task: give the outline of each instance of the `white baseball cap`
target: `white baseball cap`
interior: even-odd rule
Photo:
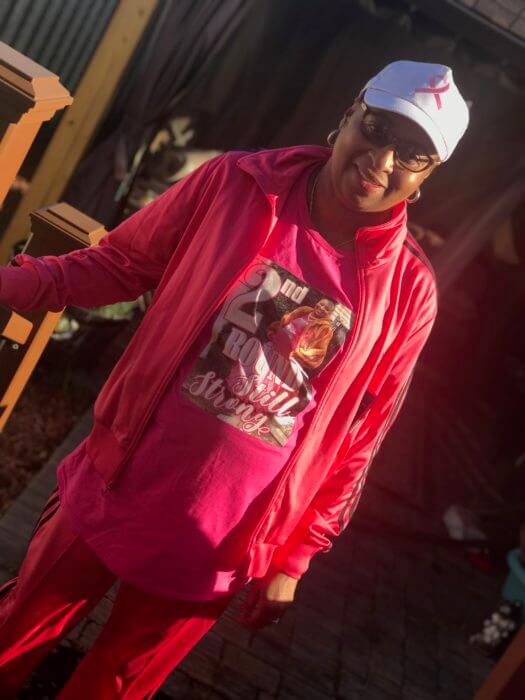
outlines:
[[[431,140],[441,161],[448,159],[468,126],[469,118],[469,109],[454,82],[451,68],[444,65],[410,61],[397,61],[389,64],[367,83],[360,94],[366,105],[372,107],[397,113],[417,123],[427,134]]]

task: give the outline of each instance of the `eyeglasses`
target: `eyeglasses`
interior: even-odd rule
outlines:
[[[370,111],[363,102],[361,106],[365,113],[362,115],[360,126],[363,136],[372,144],[379,147],[390,145],[394,145],[394,161],[395,165],[403,169],[413,172],[421,172],[427,169],[432,165],[441,162],[434,158],[420,146],[406,141],[402,141],[395,136],[388,125],[383,118],[379,115]]]

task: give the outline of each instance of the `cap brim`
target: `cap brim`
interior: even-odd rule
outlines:
[[[446,160],[448,156],[448,149],[441,133],[433,121],[425,112],[415,105],[402,98],[375,88],[366,88],[363,93],[363,98],[366,105],[399,114],[417,123],[425,132],[432,142],[441,161]]]

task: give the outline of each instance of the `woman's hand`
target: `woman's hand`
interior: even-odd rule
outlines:
[[[255,629],[259,629],[273,623],[277,623],[293,602],[298,579],[293,578],[271,566],[264,578],[253,580],[245,598],[239,619],[244,624]]]

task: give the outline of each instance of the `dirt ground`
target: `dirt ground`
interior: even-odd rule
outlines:
[[[132,319],[118,322],[103,319],[96,323],[81,322],[80,330],[71,341],[58,341],[50,340],[3,431],[0,435],[0,515],[4,512],[60,444],[85,412],[94,402],[104,382],[132,337],[142,318],[142,314],[137,308],[132,315]]]
[[[37,367],[0,436],[0,513],[4,512],[9,505],[19,494],[31,479],[40,469],[52,452],[62,441],[94,399],[94,393],[89,387],[72,380],[71,374],[66,371],[61,371],[42,361]]]

